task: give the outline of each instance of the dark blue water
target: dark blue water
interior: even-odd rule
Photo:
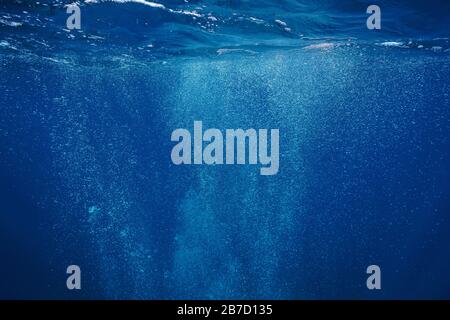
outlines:
[[[450,1],[376,1],[382,11],[382,30],[370,31],[366,27],[368,1],[193,1],[80,1],[82,30],[66,30],[65,1],[2,1],[0,10],[0,298],[128,298],[187,299],[238,298],[301,299],[352,298],[450,298],[450,29]],[[174,166],[171,161],[171,132],[177,128],[192,128],[194,120],[201,120],[207,128],[280,128],[280,172],[275,176],[261,176],[254,166]],[[374,263],[382,268],[382,291],[369,291],[366,287],[366,267]],[[82,269],[82,291],[66,290],[66,268],[73,263]]]

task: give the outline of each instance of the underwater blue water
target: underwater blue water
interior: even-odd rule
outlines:
[[[233,0],[78,1],[82,14],[80,30],[67,31],[65,5],[71,1],[1,0],[0,5],[0,298],[201,299],[381,299],[450,298],[450,1],[375,1],[382,9],[382,30],[371,31],[366,28],[366,9],[373,1]],[[171,161],[171,132],[177,128],[192,128],[194,120],[201,120],[207,128],[280,128],[280,172],[275,176],[261,176],[254,166],[174,166]],[[82,291],[66,289],[66,268],[73,263],[82,269]],[[382,291],[368,291],[366,266],[378,264],[382,271]]]

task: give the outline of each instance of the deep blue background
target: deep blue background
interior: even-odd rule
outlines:
[[[450,298],[450,193],[450,89],[450,60],[448,36],[449,4],[444,2],[379,1],[383,11],[383,30],[373,33],[365,28],[367,2],[305,1],[261,1],[256,5],[248,1],[162,2],[172,10],[195,10],[205,16],[193,19],[192,15],[161,10],[138,4],[99,3],[83,6],[82,31],[63,32],[65,16],[60,2],[0,2],[0,135],[0,298],[185,298],[318,299],[335,298]],[[176,167],[170,163],[171,133],[175,128],[192,128],[194,120],[202,120],[205,128],[280,128],[280,173],[275,176],[263,177],[256,166]],[[67,291],[65,268],[72,263],[82,268],[82,291]],[[373,263],[382,268],[382,291],[366,290],[366,268]],[[283,30],[273,19],[284,20],[292,30]],[[208,12],[219,19],[215,25],[208,25]],[[334,44],[326,50],[309,46],[322,43]],[[251,16],[265,21],[262,25],[248,21]],[[86,39],[92,33],[102,39]],[[384,41],[398,42],[393,48]]]

